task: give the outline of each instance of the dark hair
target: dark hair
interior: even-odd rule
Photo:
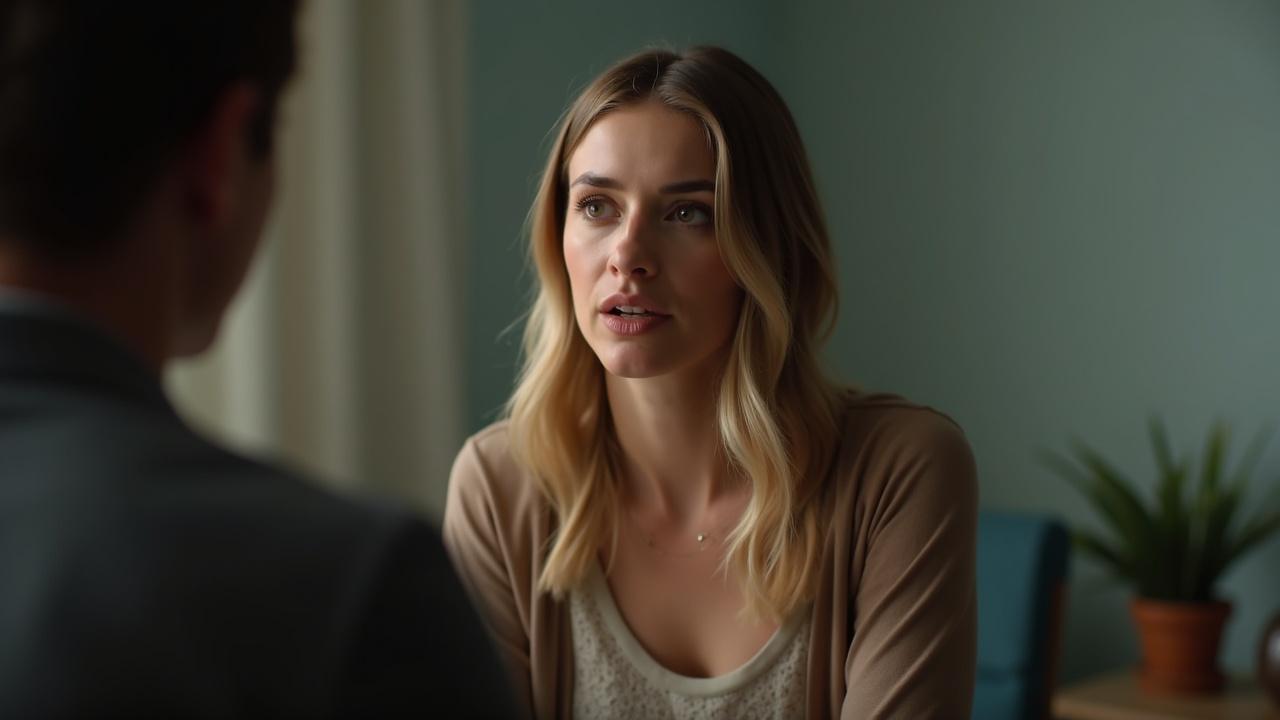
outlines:
[[[296,0],[0,0],[0,235],[52,256],[83,255],[101,249],[131,220],[142,197],[178,147],[205,121],[219,95],[235,82],[249,82],[260,92],[250,137],[251,150],[260,156],[269,154],[279,94],[294,69]]]

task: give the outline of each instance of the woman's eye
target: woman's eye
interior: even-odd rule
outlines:
[[[586,218],[594,220],[612,217],[618,215],[613,210],[610,204],[601,198],[595,197],[588,197],[576,203],[577,208]]]
[[[712,220],[709,212],[706,208],[696,205],[684,205],[675,209],[669,218],[679,223],[691,225],[698,225],[709,224]]]

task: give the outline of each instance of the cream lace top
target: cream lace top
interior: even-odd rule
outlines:
[[[660,665],[641,646],[621,617],[601,570],[594,562],[581,589],[570,594],[570,612],[574,657],[573,717],[578,720],[603,719],[740,720],[801,718],[804,714],[806,695],[805,683],[809,612],[807,608],[782,625],[754,657],[729,674],[711,678],[696,678],[677,674]]]

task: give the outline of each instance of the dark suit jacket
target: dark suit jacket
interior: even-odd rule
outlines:
[[[0,717],[128,716],[203,717],[261,716],[286,717],[416,715],[420,717],[506,717],[511,706],[499,664],[445,557],[436,532],[402,512],[345,501],[278,470],[246,460],[211,444],[186,427],[169,405],[157,380],[120,345],[76,319],[0,312]]]

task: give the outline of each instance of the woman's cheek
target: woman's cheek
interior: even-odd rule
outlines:
[[[566,269],[569,278],[571,291],[577,315],[581,318],[584,303],[590,304],[590,293],[594,281],[591,267],[594,263],[590,250],[590,245],[583,242],[583,238],[566,233],[563,245],[563,251]]]

